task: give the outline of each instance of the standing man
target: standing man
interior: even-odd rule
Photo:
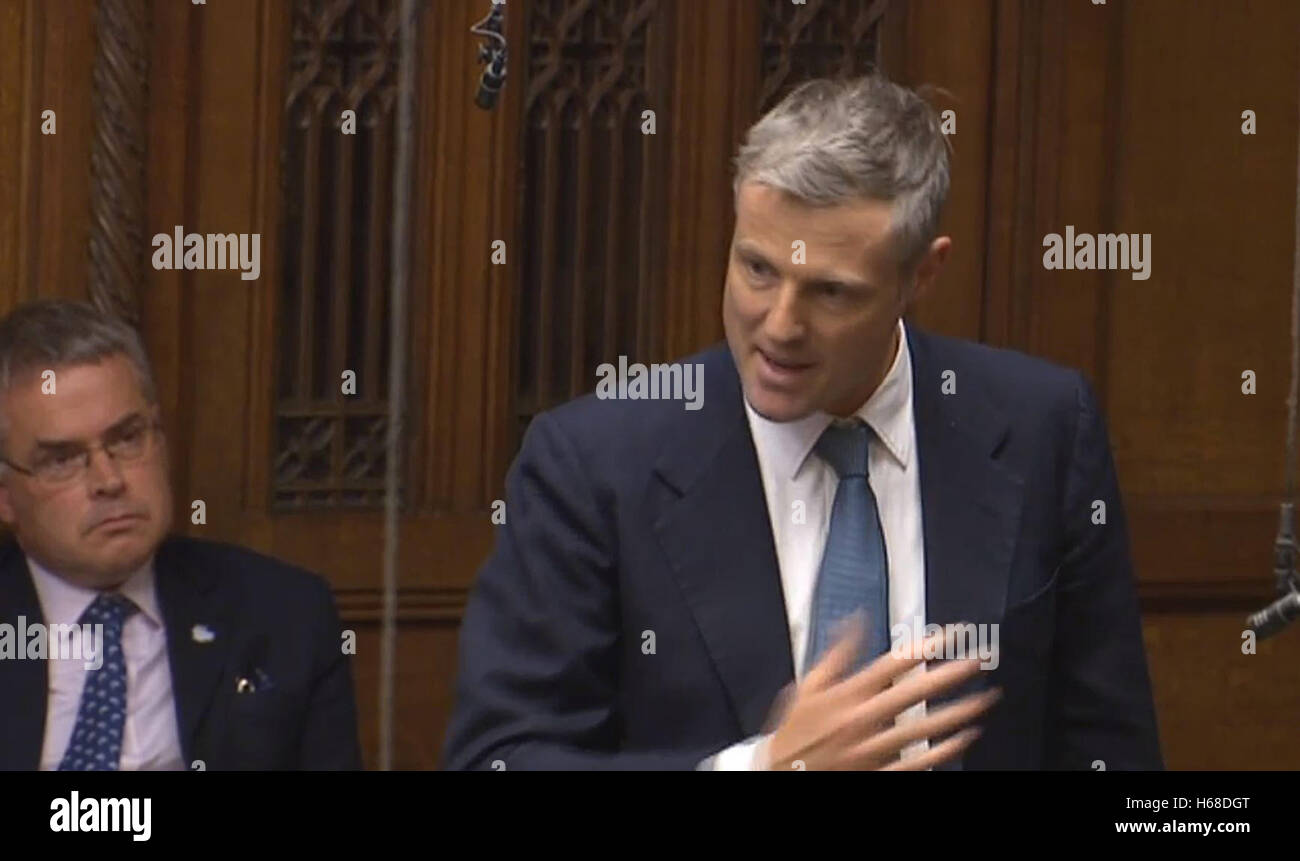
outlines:
[[[32,654],[31,641],[0,651],[0,770],[357,769],[360,765],[353,687],[331,592],[321,578],[241,548],[167,534],[174,518],[167,449],[152,373],[136,331],[83,303],[44,301],[18,308],[0,322],[0,518],[14,533],[0,548],[0,624],[12,631],[57,631],[56,626],[90,626],[100,646],[93,662],[59,653],[58,637],[46,637],[50,660]]]
[[[507,482],[507,520],[474,587],[461,631],[457,699],[444,753],[447,768],[1066,769],[1154,769],[1161,763],[1120,494],[1104,422],[1082,374],[1022,354],[922,332],[902,316],[935,282],[952,245],[937,229],[949,182],[948,147],[932,108],[912,92],[875,76],[853,81],[814,80],[796,89],[750,130],[736,162],[734,229],[722,307],[726,342],[685,361],[703,369],[703,407],[687,411],[679,401],[578,399],[534,419]],[[933,652],[912,647],[924,630],[962,623],[998,647],[992,659],[923,663]]]

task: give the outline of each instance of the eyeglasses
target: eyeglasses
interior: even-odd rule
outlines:
[[[89,468],[93,451],[101,448],[114,462],[123,463],[138,461],[151,451],[156,432],[161,431],[161,421],[143,419],[110,433],[101,444],[88,447],[79,447],[55,450],[41,456],[29,468],[22,467],[2,457],[0,462],[19,473],[35,478],[48,484],[64,484],[83,478]]]

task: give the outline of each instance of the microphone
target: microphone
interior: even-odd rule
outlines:
[[[1283,594],[1292,589],[1300,589],[1300,583],[1296,579],[1295,565],[1297,548],[1293,527],[1294,519],[1294,503],[1284,502],[1280,505],[1278,529],[1275,539],[1274,554],[1274,568],[1275,588],[1278,594]]]
[[[1300,615],[1300,583],[1297,579],[1295,565],[1297,549],[1293,527],[1294,519],[1294,504],[1288,501],[1280,505],[1279,520],[1274,549],[1274,574],[1276,591],[1282,596],[1264,609],[1248,616],[1245,627],[1254,631],[1258,639],[1264,639],[1275,634]]]
[[[481,76],[474,103],[481,109],[490,110],[494,107],[507,75],[507,42],[503,35],[505,4],[494,1],[490,14],[469,30],[472,34],[484,37],[486,41],[480,48],[477,62],[486,64]]]
[[[1300,593],[1291,592],[1260,611],[1249,616],[1246,624],[1248,628],[1254,630],[1259,640],[1273,635],[1300,616]]]

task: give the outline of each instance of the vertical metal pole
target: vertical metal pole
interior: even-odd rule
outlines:
[[[1297,439],[1297,403],[1300,386],[1300,140],[1297,144],[1297,171],[1294,219],[1292,303],[1290,327],[1291,350],[1290,387],[1286,403],[1288,414],[1286,441],[1284,499],[1280,507],[1278,535],[1275,540],[1274,580],[1277,592],[1284,595],[1292,589],[1300,589],[1300,581],[1296,581],[1295,557],[1296,545],[1294,536],[1296,451]],[[1297,114],[1300,123],[1300,109]]]
[[[1297,172],[1294,220],[1292,308],[1290,333],[1291,339],[1291,377],[1289,394],[1287,399],[1288,415],[1286,446],[1286,468],[1285,501],[1293,506],[1295,491],[1297,399],[1300,385],[1300,142],[1297,146]]]
[[[383,602],[381,638],[380,697],[380,770],[392,770],[396,632],[396,607],[400,517],[399,489],[405,394],[406,326],[406,302],[409,262],[408,226],[410,203],[415,52],[416,0],[400,0],[400,47],[393,194],[394,205],[391,243],[390,336],[388,403],[389,407],[386,464],[385,526]]]

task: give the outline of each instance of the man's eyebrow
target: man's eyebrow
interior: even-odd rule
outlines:
[[[82,444],[76,441],[70,440],[37,440],[36,446],[38,450],[45,451],[65,451],[79,448]]]
[[[38,449],[49,450],[64,450],[85,445],[82,440],[57,440],[37,439],[36,444]],[[103,432],[102,437],[108,437],[125,429],[132,423],[144,418],[144,414],[140,411],[136,411],[119,420]]]
[[[813,286],[821,285],[838,284],[850,289],[865,291],[870,291],[874,289],[871,283],[854,278],[840,277],[832,274],[827,276],[808,279],[806,283]]]
[[[799,280],[808,285],[813,286],[828,284],[838,284],[850,289],[865,291],[871,291],[875,289],[873,283],[851,276],[843,276],[833,272],[823,273]],[[770,259],[746,240],[741,240],[736,243],[737,253],[760,261],[768,265],[772,265]]]

